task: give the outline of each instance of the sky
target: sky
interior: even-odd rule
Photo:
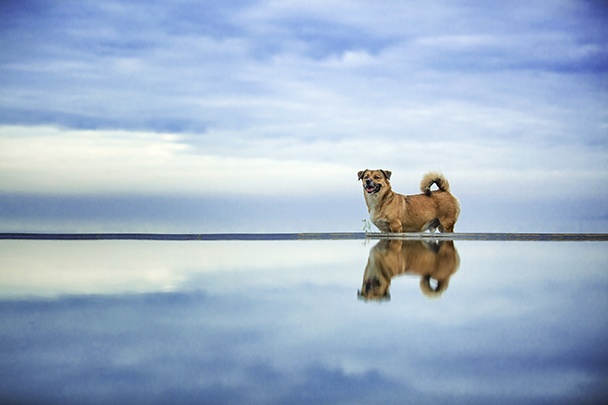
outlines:
[[[356,172],[368,168],[391,169],[393,189],[404,194],[416,194],[421,176],[432,169],[443,172],[463,207],[456,232],[608,232],[608,5],[602,1],[305,1],[20,1],[3,0],[0,9],[0,231],[91,232],[303,232],[361,231],[368,216]]]

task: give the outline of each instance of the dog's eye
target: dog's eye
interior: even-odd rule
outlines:
[[[373,179],[379,180],[380,178],[381,177],[377,175],[373,177],[375,178]]]

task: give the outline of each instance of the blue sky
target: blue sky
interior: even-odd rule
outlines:
[[[167,231],[174,232],[239,231],[360,231],[367,213],[356,177],[357,170],[376,167],[393,170],[393,187],[404,194],[416,193],[420,177],[428,170],[443,170],[464,209],[456,231],[608,231],[608,42],[608,7],[601,1],[416,2],[318,1],[297,2],[279,1],[61,1],[5,1],[0,4],[0,231]]]

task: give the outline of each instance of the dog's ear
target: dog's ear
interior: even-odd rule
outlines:
[[[359,171],[358,174],[358,180],[361,180],[364,174],[367,170],[366,168],[365,170]]]
[[[392,172],[388,170],[381,170],[381,171],[385,176],[387,180],[390,180],[390,178],[392,174]]]

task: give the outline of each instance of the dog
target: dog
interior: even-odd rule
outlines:
[[[392,173],[387,170],[371,170],[367,169],[358,172],[358,179],[362,181],[364,195],[371,221],[381,232],[388,233],[423,232],[427,230],[434,232],[437,228],[441,232],[454,232],[454,227],[461,210],[459,200],[450,193],[450,187],[446,178],[441,173],[431,172],[424,175],[420,184],[422,194],[412,195],[404,195],[393,192],[389,181]],[[431,191],[430,187],[434,184],[438,185],[438,190]]]
[[[412,241],[384,239],[378,242],[370,251],[368,262],[365,269],[362,286],[358,293],[358,298],[366,301],[373,300],[379,301],[390,300],[389,288],[392,278],[405,274],[420,275],[420,289],[427,298],[439,298],[448,288],[450,277],[458,270],[460,263],[460,258],[452,240],[431,242],[416,240]]]

